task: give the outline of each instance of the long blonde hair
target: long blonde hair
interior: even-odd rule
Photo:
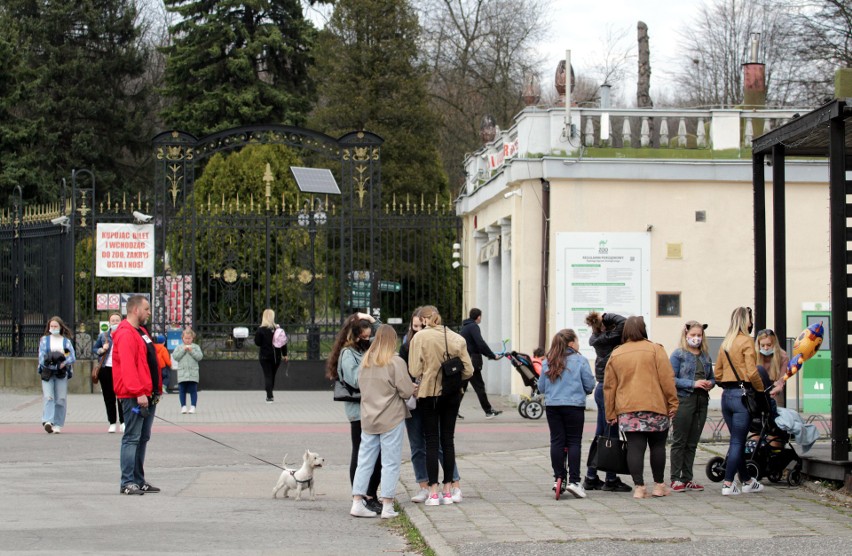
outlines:
[[[699,347],[701,353],[707,354],[709,350],[705,331],[708,325],[693,320],[692,321],[688,321],[682,329],[680,344],[680,348],[685,351],[689,351],[690,347],[687,341],[687,334],[694,328],[701,328],[702,332],[702,341]]]
[[[776,335],[773,330],[769,329],[760,331],[755,341],[755,350],[757,355],[758,361],[762,361],[763,356],[760,352],[760,343],[764,338],[772,338],[774,352],[773,355],[769,356],[771,359],[770,364],[768,369],[766,369],[771,381],[774,382],[778,379],[781,373],[781,356],[779,352],[781,349]]]
[[[275,312],[270,308],[266,308],[262,314],[261,327],[270,328],[274,329],[276,327],[275,320]]]
[[[397,334],[393,327],[386,324],[379,326],[371,345],[369,349],[365,352],[361,365],[364,367],[380,367],[388,364],[396,351]]]
[[[726,335],[721,345],[721,349],[725,351],[729,351],[733,344],[735,338],[741,333],[748,336],[750,332],[749,328],[752,324],[752,312],[750,307],[738,307],[732,312],[730,325]]]

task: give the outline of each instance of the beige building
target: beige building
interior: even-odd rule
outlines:
[[[681,326],[691,318],[708,324],[707,337],[723,337],[733,308],[754,303],[753,191],[749,133],[757,120],[766,127],[783,123],[793,112],[772,111],[681,111],[574,110],[529,108],[519,114],[514,125],[465,161],[469,179],[456,207],[463,219],[462,264],[465,308],[478,307],[483,310],[482,335],[495,349],[506,338],[514,350],[530,353],[564,326],[579,330],[583,355],[594,358],[581,317],[590,309],[645,315],[651,339],[664,345],[669,353],[678,346]],[[787,160],[788,327],[790,335],[798,334],[802,305],[829,300],[828,209],[827,163],[823,160]],[[527,390],[506,361],[486,362],[486,384],[489,392],[516,395]],[[767,206],[771,207],[771,168],[767,167]],[[661,133],[676,122],[680,133],[667,137]],[[621,128],[620,138],[606,136],[607,128]],[[544,226],[547,203],[547,183],[549,187],[549,226]],[[656,129],[648,132],[649,113],[655,119]],[[771,260],[766,259],[770,271],[769,296],[772,300]],[[795,385],[788,391],[789,400],[798,395]],[[774,321],[769,302],[768,323]],[[765,217],[772,226],[770,210]],[[771,233],[767,256],[771,256]]]

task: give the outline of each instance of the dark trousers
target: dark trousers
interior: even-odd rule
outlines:
[[[487,396],[481,370],[482,370],[483,364],[482,356],[478,354],[472,354],[471,358],[474,368],[474,372],[471,378],[468,382],[473,388],[478,398],[480,404],[485,413],[488,414],[493,410]],[[466,393],[468,383],[465,383],[464,389]]]
[[[607,430],[603,390],[603,382],[598,382],[594,391],[593,395],[597,408],[597,416],[595,438],[592,442],[596,442],[596,438],[605,434]],[[597,468],[588,465],[587,473],[587,477],[597,479]],[[618,425],[609,427],[609,437],[614,438],[618,438]],[[605,476],[606,481],[611,482],[617,480],[617,474],[608,471]]]
[[[354,479],[357,468],[362,433],[361,424],[361,420],[350,421],[352,450],[350,464],[350,484],[354,484]],[[381,461],[381,453],[379,453],[371,476],[368,485],[366,495],[371,498],[377,499],[377,492],[381,479],[381,472],[382,468]]]
[[[455,466],[454,430],[462,395],[459,393],[454,395],[422,398],[418,400],[418,406],[422,409],[423,428],[426,439],[426,461],[428,480],[430,486],[438,483],[438,451],[439,442],[443,453],[443,460],[442,465],[444,473],[443,484],[452,483]]]
[[[646,446],[650,447],[650,461],[653,478],[656,483],[664,483],[664,471],[666,460],[666,440],[669,430],[650,432],[626,432],[627,444],[627,461],[634,484],[638,486],[644,486],[644,459]]]
[[[690,482],[693,478],[693,468],[696,451],[707,416],[709,397],[704,390],[692,392],[689,396],[679,399],[679,406],[673,421],[670,474],[672,481]]]
[[[124,419],[123,412],[120,407],[114,391],[112,372],[112,367],[101,367],[98,373],[98,381],[101,386],[103,399],[105,404],[109,424],[116,424],[117,418],[120,423],[124,423]]]
[[[281,361],[277,361],[264,359],[260,359],[260,363],[263,371],[266,394],[268,398],[272,398],[276,373],[280,365]],[[360,439],[360,432],[359,437]]]
[[[565,458],[567,452],[568,468],[571,474],[568,478],[570,483],[580,483],[580,469],[582,434],[584,423],[584,407],[562,406],[546,406],[546,413],[550,434],[550,456],[555,479],[560,478],[566,479]]]

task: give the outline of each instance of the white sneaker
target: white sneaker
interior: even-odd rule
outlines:
[[[122,432],[122,434],[125,430],[125,424],[123,423],[121,423],[119,429],[120,427],[120,432]]]
[[[729,486],[723,486],[722,493],[723,496],[739,495],[741,492],[735,481]]]
[[[462,493],[460,488],[456,487],[457,488],[453,488],[451,493],[452,495],[452,499],[453,503],[459,503],[463,501]]]
[[[764,489],[764,485],[758,481],[753,477],[750,481],[743,484],[742,487],[742,493],[753,493],[760,492]]]
[[[417,494],[411,498],[411,502],[416,503],[422,503],[426,501],[429,496],[430,492],[427,488],[421,488]]]
[[[188,412],[188,408],[186,406],[182,406],[181,411],[182,414],[186,414]]]
[[[190,406],[188,413],[193,414],[197,411],[196,410],[195,406]]]
[[[569,483],[566,488],[566,491],[572,494],[576,498],[585,498],[586,494],[585,490],[580,483]]]
[[[389,504],[383,504],[383,509],[381,515],[381,519],[388,519],[393,518],[398,516],[398,512],[394,510],[393,502]]]
[[[117,425],[115,423],[111,423],[113,424],[110,424],[108,429],[108,433],[115,433],[117,429]]]
[[[354,500],[350,511],[350,515],[357,517],[361,517],[368,518],[377,517],[377,514],[367,508],[363,500]]]
[[[53,425],[53,433],[58,434],[62,433],[61,432],[61,427]]]
[[[450,492],[443,492],[439,494],[440,498],[440,501],[441,505],[449,505],[453,504],[453,500],[452,493]]]
[[[437,506],[441,505],[441,495],[437,494],[430,494],[428,498],[426,499],[424,504],[427,506]]]

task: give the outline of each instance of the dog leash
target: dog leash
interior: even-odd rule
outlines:
[[[276,464],[234,447],[208,436],[161,417],[155,414],[155,418],[183,430],[194,434],[217,444],[248,456],[259,461],[277,468],[281,470],[285,470],[285,468]]]

